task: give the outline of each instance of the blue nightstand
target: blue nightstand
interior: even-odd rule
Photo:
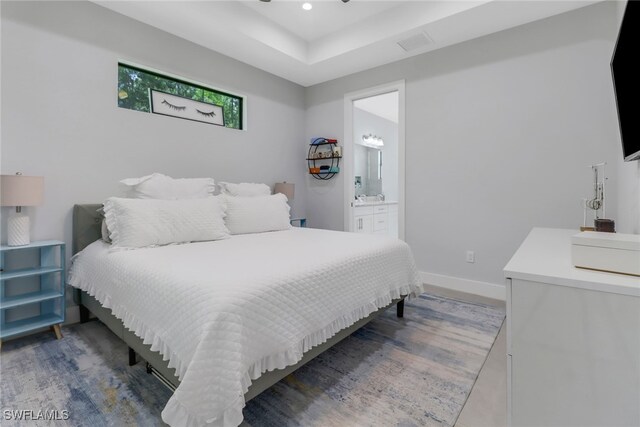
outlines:
[[[50,240],[46,241],[33,242],[28,245],[20,246],[0,246],[0,340],[48,326],[52,329],[58,339],[63,338],[59,327],[65,321],[65,242]],[[33,251],[37,252],[39,261],[28,267],[15,269],[5,269],[7,258],[24,252]]]
[[[291,218],[290,221],[291,225],[294,225],[294,222],[299,222],[299,227],[307,228],[306,227],[306,218]]]

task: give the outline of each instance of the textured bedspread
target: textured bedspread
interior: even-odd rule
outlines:
[[[265,372],[297,363],[308,349],[325,341],[337,332],[389,303],[400,295],[421,293],[422,288],[410,249],[402,241],[380,236],[296,228],[285,231],[234,236],[226,240],[121,251],[109,251],[109,246],[101,241],[94,242],[73,258],[69,276],[70,284],[94,296],[129,328],[155,351],[159,351],[179,375],[181,382],[162,413],[163,420],[173,426],[236,426],[241,423],[244,395],[252,381]]]

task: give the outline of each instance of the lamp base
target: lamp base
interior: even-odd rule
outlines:
[[[23,214],[17,214],[8,218],[8,225],[7,242],[8,246],[22,246],[30,244],[30,221],[28,216]]]

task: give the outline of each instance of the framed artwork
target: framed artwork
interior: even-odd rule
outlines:
[[[224,111],[222,106],[190,99],[159,91],[149,88],[150,94],[151,113],[191,120],[220,126],[224,126]]]

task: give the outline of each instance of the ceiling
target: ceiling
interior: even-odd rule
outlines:
[[[94,3],[302,85],[308,86],[461,42],[595,3],[602,0],[472,0],[416,0],[404,1],[352,0],[347,3],[337,0],[311,0],[314,9],[307,11],[302,9],[302,0],[273,0],[268,3],[255,0],[165,1],[121,1],[95,0]],[[408,51],[397,44],[405,39]]]
[[[360,99],[354,101],[354,107],[365,111],[393,122],[397,124],[398,122],[399,105],[398,92],[394,91],[388,93]]]

